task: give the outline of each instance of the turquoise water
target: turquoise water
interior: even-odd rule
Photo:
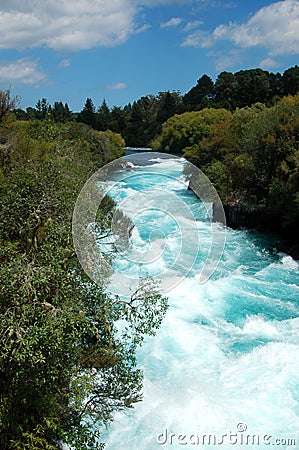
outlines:
[[[271,447],[299,449],[298,416],[299,332],[299,292],[298,263],[286,254],[271,252],[274,237],[247,231],[232,230],[220,224],[216,225],[221,244],[226,233],[226,241],[218,266],[205,284],[198,284],[198,274],[208,254],[211,243],[210,210],[187,187],[182,174],[184,161],[180,159],[152,160],[148,166],[135,161],[129,170],[119,172],[113,179],[118,181],[110,193],[135,223],[130,245],[136,250],[154,252],[145,267],[138,266],[139,274],[165,277],[172,288],[167,292],[169,307],[166,317],[156,336],[148,339],[138,353],[138,363],[144,373],[143,401],[127,412],[116,414],[113,424],[103,435],[108,450],[130,449],[135,450],[175,449],[180,448],[264,449]],[[129,276],[137,269],[134,260],[120,255],[115,264],[116,271]],[[186,217],[191,210],[194,218]],[[173,204],[178,208],[174,214]]]

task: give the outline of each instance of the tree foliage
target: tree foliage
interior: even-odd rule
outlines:
[[[171,117],[164,125],[161,134],[152,144],[155,150],[170,152],[178,152],[202,169],[212,181],[225,204],[233,204],[237,202],[247,200],[251,205],[262,206],[266,209],[271,225],[280,230],[288,231],[293,237],[299,220],[298,187],[299,114],[299,95],[284,97],[273,106],[267,107],[263,102],[242,108],[238,108],[232,113],[224,109],[204,109],[198,112],[191,112]]]
[[[111,421],[115,411],[130,407],[141,399],[142,373],[136,366],[136,349],[142,342],[146,334],[154,334],[166,312],[166,301],[151,280],[141,280],[138,291],[126,300],[107,294],[104,276],[101,284],[92,283],[81,268],[74,251],[71,235],[71,217],[76,198],[84,182],[96,169],[122,154],[125,143],[120,136],[110,131],[100,133],[83,124],[73,122],[57,123],[49,116],[41,120],[12,122],[0,131],[3,144],[0,149],[1,163],[0,192],[1,201],[0,218],[0,275],[1,279],[0,300],[1,313],[0,318],[0,441],[4,449],[59,449],[64,442],[77,449],[102,448],[98,435],[103,426]],[[115,203],[108,200],[103,218],[97,226],[105,228],[105,217],[115,209]]]
[[[153,148],[158,151],[162,150],[171,153],[181,153],[193,163],[203,164],[211,158],[211,154],[218,151],[226,143],[215,140],[215,129],[225,123],[229,122],[231,117],[231,113],[224,109],[214,109],[206,108],[200,111],[187,112],[180,115],[176,115],[170,118],[164,125],[161,134],[157,140],[152,142]],[[209,142],[209,146],[204,144]]]
[[[10,112],[15,109],[18,103],[18,98],[16,97],[12,97],[11,93],[9,89],[2,91],[1,89],[0,94],[0,126],[6,120],[9,115]]]
[[[209,106],[210,101],[213,97],[214,93],[214,84],[212,80],[208,75],[204,74],[202,77],[197,80],[197,84],[187,93],[184,95],[183,100],[184,104],[186,105],[188,109],[201,109]]]

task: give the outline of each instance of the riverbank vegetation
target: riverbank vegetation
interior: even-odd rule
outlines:
[[[64,442],[77,449],[103,448],[97,436],[104,425],[110,422],[115,411],[130,407],[141,399],[142,373],[136,366],[135,350],[147,334],[154,334],[166,311],[166,301],[151,280],[143,280],[138,290],[125,305],[118,297],[107,294],[103,286],[93,283],[82,270],[74,251],[71,233],[72,213],[77,196],[84,183],[94,171],[124,153],[124,139],[113,131],[99,132],[79,122],[57,122],[49,115],[40,120],[16,120],[11,111],[17,100],[10,97],[10,91],[2,91],[0,95],[4,114],[0,115],[0,276],[1,280],[0,297],[0,441],[3,448],[10,450],[59,449]],[[115,207],[114,202],[105,202],[106,217],[97,224],[102,229],[107,223],[106,216]],[[116,328],[119,321],[124,324],[122,333]]]
[[[297,233],[299,222],[299,94],[293,96],[289,95],[278,100],[274,106],[267,106],[262,102],[230,112],[226,109],[205,108],[200,111],[188,112],[170,117],[163,126],[162,133],[152,143],[153,150],[173,153],[181,153],[184,157],[197,166],[208,176],[220,195],[225,207],[229,225],[242,226],[263,226],[282,232],[295,243],[297,239]]]

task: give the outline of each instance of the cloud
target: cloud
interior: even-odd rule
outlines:
[[[230,69],[237,65],[240,65],[240,62],[242,62],[242,55],[241,55],[239,50],[235,49],[233,49],[228,52],[224,54],[221,52],[217,52],[211,51],[207,54],[215,60],[215,66],[217,71],[219,72]]]
[[[47,76],[46,74],[38,70],[38,63],[32,60],[26,59],[20,59],[13,61],[0,64],[0,82],[10,84],[27,84],[36,85],[41,82],[46,80]]]
[[[259,65],[262,68],[274,68],[279,66],[279,64],[274,59],[270,58],[266,58],[262,60]]]
[[[145,24],[140,27],[136,29],[135,29],[134,33],[137,34],[141,33],[151,28],[152,26],[149,24]]]
[[[184,30],[182,31],[188,32],[193,30],[197,28],[203,24],[204,22],[201,20],[196,20],[194,21],[188,22],[184,28]]]
[[[220,0],[134,0],[135,4],[137,4],[140,6],[155,7],[161,5],[180,5],[193,4],[200,7],[204,7],[215,6],[215,4],[219,5],[220,4]]]
[[[151,26],[140,22],[142,8],[155,7],[159,5],[175,5],[179,6],[186,5],[201,7],[214,4],[216,0],[82,0],[78,1],[68,0],[1,0],[0,21],[0,49],[6,49],[13,48],[20,49],[38,47],[47,47],[62,52],[72,52],[99,46],[114,46],[122,44],[133,34],[143,32]],[[163,26],[175,26],[182,22],[180,18],[174,18]]]
[[[181,45],[181,47],[199,47],[206,48],[211,46],[212,41],[207,32],[203,30],[196,30],[188,35],[184,40]]]
[[[162,5],[173,4],[182,5],[190,3],[198,3],[196,2],[202,3],[206,1],[204,0],[135,0],[135,3],[141,6],[155,7],[156,6]]]
[[[112,90],[118,90],[126,88],[128,86],[124,83],[122,82],[118,82],[116,83],[111,85],[107,85],[106,88]]]
[[[160,27],[163,28],[175,27],[179,25],[183,20],[183,19],[178,17],[174,17],[169,20],[165,22],[161,23]]]
[[[11,0],[10,2],[6,2],[1,6],[0,17],[0,48],[20,48],[45,46],[61,51],[72,51],[86,49],[96,46],[113,46],[123,43],[134,30],[134,19],[138,9],[131,0],[93,0],[81,0],[77,2],[70,0]]]
[[[299,2],[296,0],[284,0],[269,5],[256,12],[246,23],[240,24],[232,22],[227,25],[221,25],[216,28],[212,35],[213,41],[226,40],[230,40],[237,46],[244,48],[260,46],[266,48],[271,56],[283,54],[294,54],[299,53]]]

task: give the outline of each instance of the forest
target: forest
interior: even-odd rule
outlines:
[[[65,442],[76,449],[103,448],[97,432],[112,420],[115,411],[131,407],[141,399],[142,373],[136,366],[136,350],[147,334],[154,335],[167,310],[167,300],[149,278],[145,279],[126,304],[106,292],[104,285],[93,284],[80,267],[73,247],[71,231],[72,212],[78,195],[85,181],[99,168],[124,154],[125,146],[151,146],[153,150],[181,155],[201,169],[212,181],[224,203],[229,225],[271,227],[296,244],[299,220],[299,66],[294,66],[280,75],[257,69],[245,70],[235,73],[221,72],[214,83],[206,74],[185,95],[169,91],[143,97],[124,107],[109,108],[104,100],[98,109],[89,97],[80,112],[73,113],[67,104],[57,101],[51,106],[45,98],[38,100],[35,106],[22,110],[9,90],[0,91],[0,183],[1,199],[0,222],[1,322],[0,347],[0,441],[3,447],[12,450],[38,449],[55,450]],[[96,225],[103,235],[109,230],[109,221],[116,209],[115,203],[107,196]],[[125,332],[119,335],[116,324],[120,319],[126,323]],[[190,180],[190,188],[197,180]]]

